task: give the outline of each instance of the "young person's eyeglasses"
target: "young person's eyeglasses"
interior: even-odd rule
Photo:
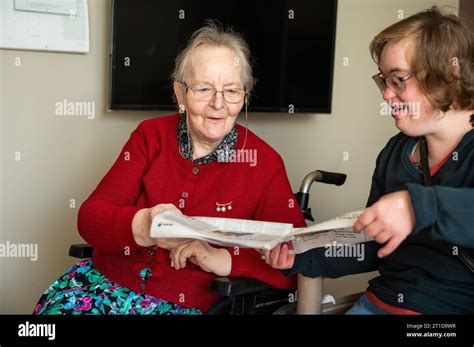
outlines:
[[[406,81],[414,76],[413,72],[408,75],[404,77],[399,77],[394,75],[390,75],[386,77],[381,73],[375,74],[372,78],[383,95],[387,87],[391,90],[396,94],[402,93],[406,88]]]

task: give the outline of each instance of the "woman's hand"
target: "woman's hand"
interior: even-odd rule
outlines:
[[[229,251],[223,248],[217,248],[210,246],[206,241],[195,240],[186,244],[177,246],[177,247],[170,250],[171,266],[177,270],[185,267],[187,260],[198,266],[205,271],[214,273],[219,276],[227,276],[230,274],[232,265],[232,259]]]
[[[295,259],[295,254],[289,252],[289,248],[286,243],[282,243],[270,251],[268,250],[257,249],[258,253],[262,254],[262,259],[269,265],[276,269],[280,269],[281,270],[285,269],[289,269],[293,267]]]
[[[381,258],[391,254],[412,231],[415,224],[415,216],[408,191],[400,191],[385,195],[378,201],[370,207],[366,209],[353,226],[358,231],[364,230],[369,236],[373,237],[376,242],[382,244],[386,244],[378,252],[378,256]]]
[[[162,212],[171,210],[180,213],[182,212],[172,204],[159,204],[151,208],[145,208],[138,211],[135,215],[132,222],[132,231],[135,242],[139,245],[146,247],[156,245],[162,248],[168,249],[168,250],[191,241],[190,239],[178,238],[150,238],[150,230],[153,217]]]

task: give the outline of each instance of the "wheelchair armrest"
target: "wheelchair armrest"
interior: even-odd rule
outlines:
[[[227,277],[220,277],[213,280],[211,287],[213,292],[219,295],[230,297],[234,296],[241,295],[258,292],[264,290],[274,288],[264,283],[255,279],[240,277],[235,277],[231,278]]]
[[[93,249],[89,244],[74,244],[70,246],[69,252],[69,256],[76,258],[83,259],[92,257]]]
[[[227,313],[240,315],[249,314],[271,314],[273,313],[289,302],[290,294],[294,295],[295,291],[291,289],[277,289],[258,280],[249,278],[237,277],[221,277],[213,280],[211,286],[212,292],[223,297],[212,305],[207,314],[219,314],[224,309]]]

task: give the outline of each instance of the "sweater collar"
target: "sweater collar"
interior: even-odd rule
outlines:
[[[402,157],[401,159],[405,166],[412,173],[414,177],[421,177],[418,169],[416,165],[413,165],[411,158],[412,152],[417,144],[421,138],[419,137],[409,137],[405,135],[407,138],[407,140],[402,151]],[[463,158],[467,150],[467,152],[471,151],[472,145],[473,140],[474,142],[474,128],[465,134],[452,153],[458,153],[458,157]],[[439,171],[445,168],[450,166],[455,165],[459,162],[462,162],[462,160],[445,160],[441,166],[437,168],[436,173],[433,174],[433,177]],[[449,154],[448,158],[451,156]]]

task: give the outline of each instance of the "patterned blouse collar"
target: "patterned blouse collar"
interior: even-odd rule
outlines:
[[[180,151],[182,156],[191,161],[196,165],[200,165],[210,163],[217,161],[226,161],[222,158],[228,158],[235,151],[238,134],[235,124],[230,132],[225,136],[223,140],[215,150],[206,156],[192,160],[193,147],[192,138],[189,139],[189,145],[188,142],[188,135],[185,115],[180,115],[177,130],[177,137]]]

